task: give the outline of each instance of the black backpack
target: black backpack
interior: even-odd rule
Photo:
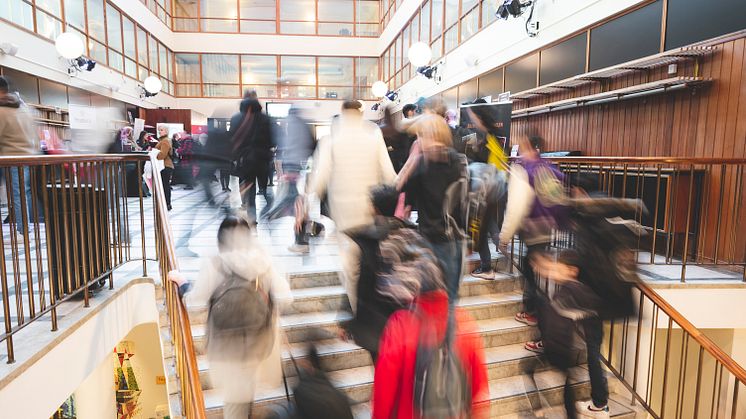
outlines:
[[[646,211],[641,201],[629,199],[605,198],[571,199],[573,207],[573,228],[576,238],[576,244],[579,255],[583,261],[581,281],[586,283],[603,301],[599,310],[599,316],[605,320],[628,316],[635,313],[635,304],[632,293],[632,288],[639,279],[634,258],[634,250],[642,230],[634,220],[635,214],[640,211]]]
[[[434,329],[426,326],[429,324],[425,317],[417,313],[421,323],[415,365],[414,396],[414,417],[425,419],[444,419],[460,417],[469,417],[471,406],[471,388],[468,376],[456,352],[454,342],[454,316],[452,307],[448,313],[446,336],[441,343],[433,347],[423,346],[423,335],[434,334]]]
[[[274,334],[271,329],[274,322],[274,310],[271,296],[260,287],[260,278],[251,281],[233,274],[213,291],[209,301],[207,326],[208,348],[213,346],[219,349],[222,357],[227,360],[263,359],[271,352],[274,342]]]

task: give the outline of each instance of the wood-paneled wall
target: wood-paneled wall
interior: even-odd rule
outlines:
[[[512,138],[516,139],[523,135],[541,134],[547,142],[547,151],[566,150],[578,150],[588,156],[658,156],[736,158],[746,158],[746,45],[745,37],[713,45],[713,52],[699,60],[680,64],[676,76],[699,76],[713,80],[710,84],[701,88],[684,90],[607,104],[514,119],[512,123]],[[699,234],[703,241],[700,248],[704,259],[711,259],[717,245],[719,261],[726,261],[731,257],[740,262],[746,261],[746,194],[742,190],[746,184],[743,171],[731,166],[722,173],[720,167],[710,167],[704,181],[701,199],[702,221]],[[671,77],[664,67],[648,72],[641,71],[611,81],[606,84],[596,83],[548,97],[514,103],[516,109],[573,97],[581,96]],[[723,208],[718,212],[721,186],[723,190]]]
[[[714,45],[714,51],[700,60],[698,76],[712,79],[710,85],[694,90],[690,89],[607,104],[514,119],[512,123],[512,138],[530,134],[540,134],[546,139],[548,150],[580,150],[584,155],[603,156],[647,156],[746,157],[746,61],[746,37]],[[671,77],[664,67],[648,72],[641,71],[605,83],[593,83],[571,91],[534,100],[516,102],[516,109],[572,97],[586,95]],[[677,76],[694,76],[698,66],[693,61],[678,65]]]
[[[187,109],[149,109],[141,108],[141,118],[145,119],[145,124],[156,127],[158,123],[183,123],[185,132],[191,132],[191,110]]]

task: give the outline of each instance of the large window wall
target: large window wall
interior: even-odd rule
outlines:
[[[495,16],[496,0],[425,0],[420,8],[382,55],[382,70],[383,78],[391,89],[396,89],[408,81],[415,75],[415,71],[408,62],[407,54],[410,46],[417,42],[426,42],[430,44],[433,52],[433,60],[436,60],[454,49],[484,27],[496,20]],[[387,1],[383,0],[382,5]]]
[[[64,30],[75,32],[83,39],[86,46],[85,55],[103,65],[130,77],[141,81],[151,75],[159,77],[163,84],[163,91],[173,95],[174,87],[173,53],[160,42],[118,9],[111,4],[102,0],[0,0],[0,18],[24,28],[52,41]]]
[[[176,53],[175,57],[176,67],[176,95],[182,97],[240,97],[245,89],[255,89],[260,98],[275,99],[344,99],[348,98],[365,99],[373,99],[370,86],[379,79],[378,57],[329,57],[293,56]]]
[[[380,33],[379,0],[173,0],[173,31],[199,32],[240,33],[337,36],[377,37]]]

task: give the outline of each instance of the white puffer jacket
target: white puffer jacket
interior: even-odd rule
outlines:
[[[393,184],[396,177],[381,131],[374,123],[363,119],[358,110],[346,110],[332,126],[332,135],[321,140],[314,164],[315,170],[311,177],[309,192],[322,197],[327,194],[332,218],[335,222],[338,231],[345,231],[353,228],[372,224],[374,213],[370,197],[370,191],[373,186],[384,184]]]

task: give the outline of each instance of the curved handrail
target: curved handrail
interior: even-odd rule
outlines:
[[[169,273],[179,269],[174,238],[167,215],[168,211],[161,176],[153,176],[156,197],[155,202],[155,221],[158,225],[160,234],[159,239],[163,242],[159,249],[166,254],[161,254],[162,283],[166,294],[166,304],[171,322],[171,330],[174,347],[177,359],[177,366],[181,387],[181,398],[185,415],[189,419],[201,419],[206,418],[206,412],[193,340],[188,312],[185,305],[179,296],[178,285],[168,279]],[[151,156],[150,160],[153,167],[157,164],[155,157]],[[175,346],[180,344],[180,348]],[[189,405],[190,401],[194,405]]]
[[[639,290],[657,306],[683,330],[709,353],[716,361],[720,363],[733,374],[736,379],[745,384],[746,384],[746,370],[728,355],[718,346],[656,292],[644,282],[640,281],[635,284]]]

